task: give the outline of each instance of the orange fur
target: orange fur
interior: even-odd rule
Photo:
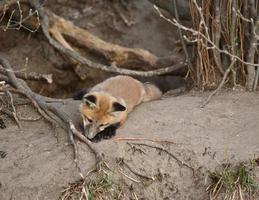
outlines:
[[[135,109],[133,108],[142,102],[144,102],[160,98],[162,93],[156,86],[148,83],[144,84],[133,78],[128,76],[117,76],[108,79],[92,88],[89,93],[84,96],[84,99],[92,95],[96,100],[95,102],[89,102],[84,100],[80,106],[80,110],[85,121],[87,119],[91,121],[88,129],[88,134],[87,134],[90,139],[94,137],[99,131],[112,124],[117,123],[121,125],[126,121],[128,113]],[[115,102],[126,108],[125,110],[121,111],[115,111],[113,105]]]

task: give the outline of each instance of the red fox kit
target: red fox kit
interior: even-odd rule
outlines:
[[[115,135],[116,129],[123,125],[126,120],[127,116],[133,109],[136,106],[142,102],[145,102],[158,99],[162,96],[162,91],[156,86],[150,83],[143,83],[129,76],[115,76],[104,81],[98,84],[92,88],[83,97],[82,102],[80,105],[80,110],[83,120],[85,135],[87,137],[91,140],[96,141],[100,140],[102,138],[109,138]]]

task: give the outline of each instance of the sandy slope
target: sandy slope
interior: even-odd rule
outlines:
[[[205,95],[189,93],[183,96],[171,97],[141,105],[131,114],[125,126],[118,131],[117,137],[143,137],[151,139],[163,139],[172,140],[180,144],[172,144],[168,145],[149,142],[144,143],[163,147],[197,170],[200,166],[203,173],[208,169],[214,169],[219,163],[228,162],[235,162],[247,160],[255,155],[259,157],[259,98],[258,94],[248,93],[231,93],[222,94],[212,100],[206,108],[202,109],[199,106]],[[55,131],[47,124],[41,120],[23,123],[20,131],[13,122],[4,118],[8,128],[0,130],[0,149],[8,152],[7,157],[0,159],[0,200],[19,199],[57,199],[63,187],[80,178],[73,162],[72,148],[66,145],[66,133],[58,127]],[[174,159],[163,152],[147,147],[135,146],[143,151],[134,150],[126,141],[119,141],[107,140],[96,144],[105,155],[105,159],[111,167],[115,167],[115,159],[121,157],[134,169],[139,172],[156,178],[154,182],[134,183],[123,176],[116,179],[134,185],[134,189],[139,198],[148,199],[192,199],[196,200],[207,199],[202,179],[196,182],[190,169],[179,165]],[[90,169],[94,162],[93,155],[84,144],[79,143],[80,165],[85,173]],[[37,117],[36,112],[29,106],[20,106],[18,110],[21,117]],[[59,105],[76,119],[77,102]],[[138,180],[140,179],[125,169],[126,173]],[[53,135],[57,133],[57,139]]]

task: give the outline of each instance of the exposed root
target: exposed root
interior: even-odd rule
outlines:
[[[37,101],[31,96],[27,93],[27,92],[15,89],[13,89],[9,88],[11,89],[0,90],[1,91],[9,91],[13,93],[17,93],[22,95],[29,99],[30,101],[36,109],[41,116],[48,122],[53,126],[51,127],[56,127],[58,122],[54,119],[52,118],[48,112],[49,111],[44,111],[39,105]],[[60,126],[64,128],[63,124],[59,124],[62,125]]]
[[[163,58],[159,59],[154,55],[147,51],[142,49],[132,49],[113,44],[108,43],[94,36],[85,30],[80,28],[76,26],[72,23],[56,15],[50,11],[44,8],[40,5],[38,1],[31,0],[30,3],[32,5],[37,9],[41,18],[41,27],[45,36],[48,40],[51,45],[59,51],[66,55],[73,60],[74,64],[82,64],[90,68],[99,70],[127,75],[144,76],[151,76],[158,75],[167,74],[174,71],[186,66],[187,65],[180,61],[176,62],[175,57],[171,56],[167,58]],[[98,63],[95,63],[84,57],[71,46],[66,40],[63,35],[66,35],[75,39],[77,42],[91,50],[97,52],[102,55],[112,63],[116,63],[116,65],[110,65],[110,66]],[[132,60],[136,60],[139,64],[140,61],[143,70],[143,62],[146,70],[149,68],[155,70],[148,71],[139,71],[127,69],[119,68],[120,65],[125,65],[129,61],[132,65]],[[166,66],[171,66],[163,68],[155,69],[153,67],[160,67],[161,63]]]
[[[178,161],[177,162],[180,166],[184,166],[189,169],[193,172],[194,175],[195,173],[195,169],[188,164],[181,160],[176,156],[172,153],[162,147],[155,146],[143,143],[131,143],[132,145],[143,146],[159,150],[159,151],[163,151],[164,152],[174,159],[174,160]]]
[[[111,63],[115,62],[117,66],[121,66],[127,64],[127,62],[136,62],[146,64],[150,66],[154,66],[158,60],[156,56],[145,50],[141,49],[133,49],[121,46],[106,42],[95,36],[86,30],[80,28],[76,26],[71,22],[68,21],[63,18],[56,15],[48,11],[47,13],[51,21],[51,25],[49,25],[49,31],[52,35],[62,46],[71,50],[75,51],[62,35],[68,36],[74,39],[82,46],[89,50],[102,55]]]
[[[88,145],[88,146],[95,155],[96,159],[96,169],[99,170],[101,166],[100,167],[102,160],[102,156],[101,154],[97,149],[92,142],[85,137],[84,138],[83,134],[76,129],[72,121],[70,119],[69,124],[70,129],[72,132],[74,136],[75,134],[75,136],[86,144]],[[71,136],[70,136],[71,138],[73,137]]]
[[[183,143],[175,143],[174,141],[166,140],[153,139],[143,138],[127,137],[115,137],[113,138],[112,139],[112,140],[117,141],[148,141],[156,143],[172,144],[180,145],[180,144],[182,145]]]
[[[4,103],[3,97],[2,99],[1,97],[2,104],[0,110],[0,112],[8,116],[13,119],[14,119],[15,122],[20,129],[21,127],[21,125],[19,119],[17,115],[16,108],[15,108],[12,94],[7,90],[4,90],[5,95],[6,93],[6,98],[10,98],[8,99],[6,99]],[[8,106],[9,108],[9,104],[11,108],[10,110],[4,107],[3,104],[8,104],[7,108]],[[0,91],[4,91],[2,90],[0,89]],[[1,126],[0,124],[0,129],[1,127]],[[2,119],[1,120],[2,122]],[[0,123],[1,124],[1,121]]]
[[[58,121],[54,118],[57,117],[64,123],[62,127],[67,130],[68,130],[68,134],[69,140],[73,146],[74,150],[75,161],[78,168],[79,168],[78,164],[77,163],[77,147],[73,137],[74,135],[89,146],[89,147],[93,152],[95,154],[97,163],[96,164],[96,168],[99,169],[102,158],[101,154],[94,146],[92,142],[91,142],[86,138],[78,131],[76,129],[73,123],[62,110],[58,109],[56,106],[51,103],[48,103],[45,101],[50,99],[45,97],[44,97],[33,92],[31,90],[26,83],[21,80],[17,78],[12,69],[10,64],[3,54],[0,54],[0,63],[6,70],[8,77],[8,81],[12,86],[16,88],[16,92],[20,93],[24,95],[29,98],[42,116],[46,119],[53,124],[54,124]]]
[[[6,92],[10,99],[10,103],[12,108],[12,113],[13,117],[15,120],[19,128],[21,128],[21,125],[19,119],[18,120],[16,109],[13,102],[13,97],[11,93],[7,90]]]
[[[156,178],[145,175],[141,174],[135,170],[133,170],[133,168],[129,166],[129,164],[125,162],[126,161],[122,158],[118,159],[118,165],[123,165],[127,167],[132,173],[139,177],[143,178],[147,180],[151,180],[154,181],[155,179]]]
[[[118,168],[119,173],[120,173],[127,178],[132,181],[136,183],[140,183],[141,181],[138,180],[133,178],[130,176],[124,173],[120,167],[118,167],[119,169]]]

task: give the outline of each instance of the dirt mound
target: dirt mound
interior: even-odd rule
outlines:
[[[203,180],[206,170],[216,168],[219,164],[227,162],[236,163],[259,155],[258,113],[259,105],[258,94],[248,93],[235,93],[231,92],[215,97],[205,109],[200,108],[201,101],[204,99],[204,95],[196,94],[188,94],[183,96],[171,97],[141,105],[131,114],[125,126],[118,131],[116,138],[124,137],[174,141],[174,144],[145,141],[137,141],[105,140],[95,144],[105,155],[105,160],[113,172],[113,179],[123,187],[133,188],[136,196],[140,199],[190,199],[199,200],[208,198]],[[0,151],[4,151],[8,154],[0,160],[0,200],[11,199],[58,199],[62,190],[70,183],[81,179],[73,160],[72,148],[67,144],[67,133],[60,128],[54,129],[41,119],[37,119],[38,115],[34,109],[28,105],[17,106],[19,116],[36,121],[22,122],[22,128],[18,129],[15,123],[11,120],[2,116],[7,128],[0,131]],[[78,142],[79,149],[79,165],[85,174],[94,166],[94,157],[85,144]],[[60,109],[64,109],[78,123],[77,107],[79,102],[69,100],[66,104],[60,105]],[[154,179],[148,180],[133,173],[126,167],[118,167],[118,158],[122,159],[134,171]],[[125,193],[130,197],[132,193],[128,189]],[[192,167],[197,173],[193,174]]]

